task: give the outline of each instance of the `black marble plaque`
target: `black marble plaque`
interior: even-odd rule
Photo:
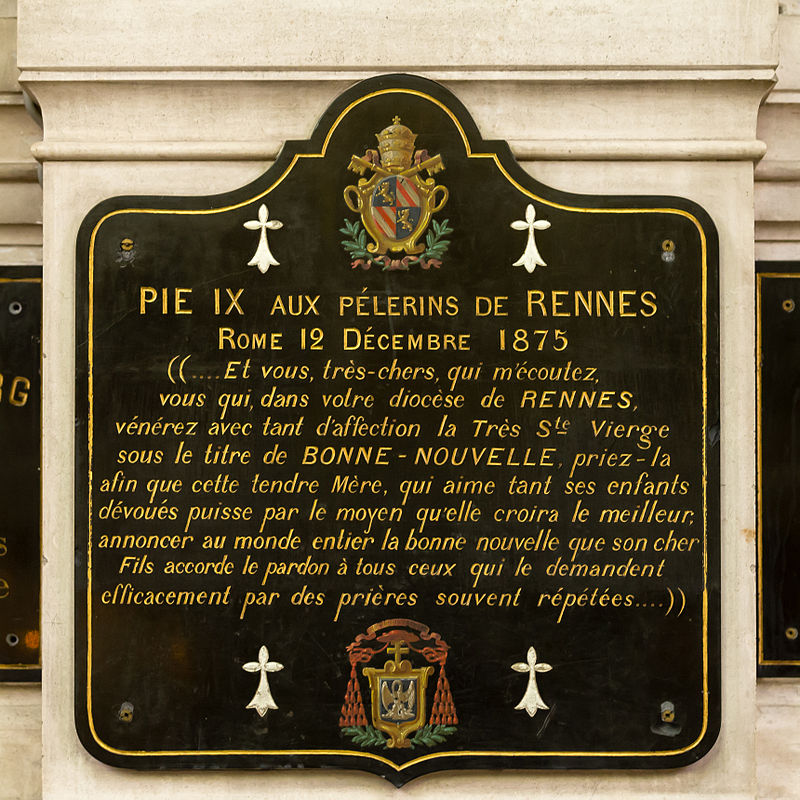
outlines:
[[[211,197],[122,197],[105,201],[88,214],[77,238],[77,302],[76,707],[78,731],[89,752],[112,765],[142,768],[342,766],[376,772],[398,785],[432,770],[485,767],[679,767],[699,759],[714,742],[719,724],[717,236],[710,218],[698,205],[680,198],[581,196],[543,187],[518,165],[504,142],[482,140],[468,113],[445,88],[413,76],[384,76],[358,84],[335,101],[308,142],[288,142],[266,175],[238,191]]]
[[[797,421],[799,412],[797,406],[800,383],[800,366],[797,356],[800,346],[800,265],[796,263],[764,263],[757,264],[758,442],[758,566],[759,594],[758,669],[761,676],[800,676],[800,596],[797,589],[800,572],[800,556],[798,480],[799,474]]]
[[[0,681],[40,681],[40,570],[41,548],[40,523],[40,442],[41,387],[40,382],[41,266],[0,266],[0,441],[3,447],[0,462],[0,491],[4,519],[0,531]]]

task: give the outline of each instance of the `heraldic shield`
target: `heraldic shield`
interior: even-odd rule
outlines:
[[[351,665],[351,674],[340,721],[344,733],[363,746],[378,746],[390,748],[405,748],[436,745],[455,732],[458,720],[444,667],[449,647],[440,636],[421,623],[405,619],[390,619],[369,627],[366,634],[360,634],[348,648]],[[368,662],[383,652],[392,657],[381,667],[363,667],[362,672],[369,682],[372,726],[368,727],[355,664]],[[426,698],[429,677],[434,673],[434,666],[414,666],[406,655],[439,665],[439,675],[430,718],[426,720]]]
[[[426,247],[417,241],[427,230],[432,215],[443,207],[448,200],[449,192],[445,186],[437,185],[432,176],[445,168],[441,155],[429,156],[427,150],[415,150],[416,135],[395,116],[392,124],[376,135],[380,150],[367,150],[363,157],[353,155],[348,168],[362,175],[368,170],[374,172],[370,178],[361,178],[356,185],[347,186],[344,191],[344,199],[351,211],[360,213],[363,225],[374,241],[366,246],[370,254],[383,255],[390,251],[403,251],[410,255],[419,255]],[[427,172],[429,177],[423,178],[423,172]]]
[[[384,236],[396,242],[408,238],[418,229],[421,216],[421,194],[413,180],[400,176],[381,179],[376,185],[371,197],[371,214],[375,225]]]
[[[374,668],[364,668],[363,673],[369,679],[372,702],[372,721],[375,728],[388,734],[390,738],[387,747],[411,747],[406,735],[415,731],[424,724],[425,710],[425,693],[429,676],[434,670],[430,666],[414,669],[409,661],[401,658],[402,654],[409,652],[409,648],[401,638],[387,648],[387,652],[395,657],[393,661],[387,661],[382,670]]]

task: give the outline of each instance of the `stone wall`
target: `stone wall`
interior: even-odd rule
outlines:
[[[468,106],[485,138],[506,138],[527,171],[548,185],[574,192],[683,195],[707,208],[720,233],[722,401],[722,633],[723,721],[721,737],[711,754],[692,767],[668,772],[469,772],[432,775],[401,790],[409,797],[712,797],[790,797],[795,788],[792,727],[800,695],[791,681],[755,683],[753,260],[797,258],[800,244],[795,191],[800,184],[797,127],[798,67],[785,57],[778,86],[762,109],[780,53],[796,53],[800,17],[790,2],[780,17],[774,0],[652,0],[634,5],[613,0],[519,3],[417,2],[378,7],[361,2],[241,2],[237,6],[202,0],[189,6],[115,0],[19,0],[19,62],[22,83],[43,108],[44,136],[24,115],[11,56],[0,69],[0,98],[16,98],[0,107],[0,148],[0,225],[0,258],[36,261],[40,195],[29,145],[44,168],[45,337],[43,646],[44,798],[227,798],[265,792],[282,797],[395,797],[395,790],[374,777],[352,772],[165,774],[116,770],[96,762],[82,750],[73,730],[73,594],[72,509],[73,497],[74,254],[76,229],[89,208],[107,196],[125,194],[209,194],[242,185],[266,170],[284,139],[306,139],[331,99],[361,76],[403,70],[442,81]],[[7,711],[13,735],[0,734],[0,765],[13,779],[0,787],[0,799],[38,797],[38,692],[33,688],[0,686],[0,711]],[[0,0],[0,37],[13,42],[14,5]]]

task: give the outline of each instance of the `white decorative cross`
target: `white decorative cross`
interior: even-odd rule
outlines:
[[[257,266],[261,273],[266,273],[270,266],[279,265],[279,262],[275,259],[270,250],[267,238],[267,229],[276,230],[283,227],[283,223],[277,220],[268,220],[268,210],[265,204],[261,204],[258,210],[258,220],[252,220],[244,222],[243,226],[249,230],[260,230],[260,236],[256,252],[248,264]]]
[[[550,707],[544,703],[538,689],[535,673],[552,671],[551,665],[544,663],[538,663],[535,649],[531,646],[527,652],[527,663],[519,662],[514,664],[510,667],[517,672],[528,672],[529,676],[526,690],[519,704],[515,705],[515,710],[525,710],[532,718],[539,709],[546,710]]]
[[[528,204],[525,213],[525,220],[518,220],[514,221],[509,225],[516,230],[528,230],[528,237],[525,250],[522,255],[512,266],[524,266],[528,273],[532,273],[537,265],[542,266],[546,265],[539,252],[536,244],[534,230],[544,230],[550,227],[551,223],[545,220],[536,221],[535,216],[535,210],[533,204]]]
[[[261,717],[265,716],[268,710],[278,708],[271,694],[267,676],[267,672],[277,672],[284,668],[281,663],[269,661],[269,654],[266,646],[262,646],[259,651],[258,661],[245,663],[242,668],[249,672],[260,672],[260,680],[256,692],[251,701],[245,708],[254,708]]]

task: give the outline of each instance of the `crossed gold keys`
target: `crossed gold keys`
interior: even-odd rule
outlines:
[[[431,176],[445,169],[444,164],[440,154],[437,154],[400,172],[393,172],[388,170],[377,164],[371,162],[362,157],[354,155],[352,157],[348,169],[363,176],[367,169],[371,169],[380,177],[389,177],[393,176],[409,178],[423,171],[427,171]]]

